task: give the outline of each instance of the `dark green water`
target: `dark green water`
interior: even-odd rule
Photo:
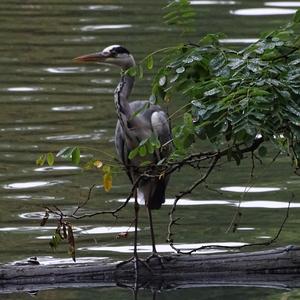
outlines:
[[[180,41],[194,41],[207,32],[225,32],[229,38],[223,42],[238,45],[244,44],[258,37],[259,33],[276,27],[288,20],[296,7],[300,7],[300,2],[226,1],[192,1],[198,13],[197,32],[187,38],[162,23],[164,1],[70,0],[9,0],[0,2],[0,164],[0,263],[13,263],[36,255],[41,263],[70,262],[65,244],[61,246],[53,253],[47,244],[55,228],[55,222],[50,222],[43,229],[39,225],[45,206],[55,204],[67,211],[73,210],[79,200],[86,199],[89,187],[94,183],[99,185],[87,207],[91,211],[116,207],[127,195],[130,186],[125,174],[117,174],[112,191],[106,194],[102,189],[101,173],[84,171],[62,161],[52,168],[34,166],[37,155],[50,151],[56,152],[66,145],[79,145],[83,150],[83,161],[92,153],[104,160],[106,156],[89,149],[95,149],[114,154],[113,136],[116,119],[112,97],[120,72],[113,68],[94,65],[79,65],[72,62],[72,57],[102,49],[111,44],[121,44],[130,49],[137,61],[153,50],[171,45]],[[200,188],[188,198],[179,202],[178,213],[184,226],[176,228],[175,241],[183,248],[206,243],[244,243],[264,241],[272,238],[276,233],[284,217],[288,202],[295,193],[289,219],[276,245],[299,244],[299,178],[293,174],[288,161],[283,157],[273,166],[266,160],[263,166],[257,166],[255,179],[250,180],[250,165],[237,167],[233,164],[217,170],[208,182],[210,189]],[[130,256],[132,241],[132,234],[125,240],[115,239],[117,233],[127,229],[133,218],[133,207],[131,203],[122,213],[117,221],[109,216],[82,220],[74,222],[77,244],[78,261],[93,261],[99,259],[123,259]],[[298,291],[284,291],[267,288],[247,288],[219,287],[163,292],[157,295],[157,299],[282,299],[297,299]],[[157,230],[158,251],[169,254],[172,250],[165,242],[167,232],[168,214],[174,195],[188,185],[197,174],[189,170],[176,174],[171,180],[166,205],[153,216]],[[120,289],[69,289],[39,292],[37,299],[90,299],[97,296],[103,299],[132,299],[131,292]],[[146,253],[150,250],[149,229],[145,212],[142,208],[140,230],[140,251]],[[132,99],[143,99],[148,97],[150,92],[151,74],[146,74],[145,79],[137,81]],[[240,199],[242,218],[236,233],[225,234]],[[28,294],[4,295],[6,299],[30,299]],[[139,299],[152,299],[151,292],[142,292]],[[244,194],[246,186],[253,187],[248,193]],[[170,112],[177,109],[171,103]]]

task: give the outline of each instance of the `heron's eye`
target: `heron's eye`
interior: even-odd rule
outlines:
[[[118,53],[117,52],[116,50],[111,50],[110,53],[113,57],[116,57]]]

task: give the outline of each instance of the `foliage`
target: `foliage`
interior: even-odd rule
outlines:
[[[185,154],[196,139],[208,140],[216,150],[224,146],[231,148],[238,147],[242,144],[251,145],[257,137],[262,137],[264,141],[272,141],[281,151],[285,151],[290,154],[296,167],[298,167],[300,159],[300,109],[299,96],[300,58],[299,54],[300,38],[299,34],[300,24],[300,11],[298,11],[292,22],[282,28],[263,35],[260,40],[241,50],[236,50],[224,47],[219,42],[221,35],[207,35],[197,44],[184,44],[164,51],[163,65],[156,74],[153,84],[153,93],[157,99],[167,100],[177,95],[184,100],[183,108],[187,108],[184,114],[182,123],[173,128],[175,151]],[[267,154],[265,146],[258,153],[263,156]]]
[[[176,1],[172,1],[165,7],[166,13],[164,17],[165,22],[169,25],[175,26],[179,28],[184,32],[193,31],[194,29],[196,13],[195,12],[191,7],[190,2],[189,0],[174,0]]]
[[[60,158],[71,161],[73,164],[78,165],[80,164],[81,158],[80,159],[81,152],[79,147],[64,147],[55,155],[51,152],[45,153],[47,154],[42,154],[37,158],[36,163],[39,166],[43,166],[46,162],[49,166],[53,166],[55,162],[55,157]],[[106,164],[99,160],[95,159],[92,159],[85,163],[83,167],[85,170],[89,170],[93,169],[102,170],[103,178],[103,187],[106,192],[110,191],[112,187],[112,168],[110,165]]]
[[[141,157],[145,157],[148,154],[153,154],[155,150],[160,148],[161,146],[160,142],[157,136],[153,134],[148,138],[140,142],[138,146],[129,153],[128,157],[130,160],[134,158],[138,155]]]

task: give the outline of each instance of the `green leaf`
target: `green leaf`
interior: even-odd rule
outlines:
[[[155,149],[151,142],[150,141],[149,139],[146,145],[147,149],[147,151],[149,154],[153,154],[155,150]]]
[[[145,145],[141,145],[143,146],[140,146],[138,152],[141,157],[142,157],[146,156],[147,152],[147,149]]]
[[[185,72],[185,67],[182,66],[178,68],[177,67],[176,72],[177,74],[181,74]]]
[[[153,67],[154,63],[153,57],[154,56],[150,55],[147,57],[146,64],[147,67],[150,71]]]
[[[59,233],[57,232],[55,232],[55,233],[52,237],[51,241],[49,243],[50,247],[54,250],[57,248],[60,243],[62,239]]]
[[[167,77],[165,76],[161,76],[163,77],[160,77],[159,81],[159,85],[162,86],[164,86],[166,83]]]
[[[152,94],[149,99],[149,102],[152,104],[156,104],[157,100],[156,96],[153,94]]]
[[[52,152],[48,152],[50,153],[47,153],[47,162],[49,166],[52,166],[53,165],[55,160],[54,156]]]
[[[75,148],[73,147],[65,147],[61,149],[56,155],[56,157],[61,157],[65,159],[71,159],[72,157],[72,152],[73,152]]]
[[[104,165],[102,169],[103,172],[106,173],[111,173],[111,167],[108,165]]]
[[[139,78],[142,79],[144,75],[143,67],[140,63],[138,66],[138,68]]]
[[[72,152],[72,163],[73,163],[77,165],[80,163],[80,149],[77,147],[75,147]]]
[[[216,95],[216,94],[220,93],[220,89],[218,88],[214,88],[210,90],[205,92],[204,95],[205,97],[212,96]]]
[[[131,160],[135,158],[138,154],[139,153],[139,149],[137,146],[135,149],[131,150],[128,156],[129,159]]]
[[[299,8],[295,14],[293,19],[294,23],[300,23],[300,10]]]
[[[133,67],[129,68],[127,71],[126,69],[126,74],[127,74],[132,77],[136,76],[137,72],[137,68],[136,67]]]

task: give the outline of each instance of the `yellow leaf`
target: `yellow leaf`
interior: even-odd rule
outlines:
[[[100,169],[103,165],[103,162],[99,160],[95,160],[93,164],[96,168]]]
[[[41,166],[43,166],[45,164],[46,158],[47,158],[45,154],[42,154],[42,155],[38,157],[36,161],[36,165]]]
[[[112,187],[112,177],[111,173],[105,173],[103,177],[103,186],[105,191],[108,192],[109,192]]]

